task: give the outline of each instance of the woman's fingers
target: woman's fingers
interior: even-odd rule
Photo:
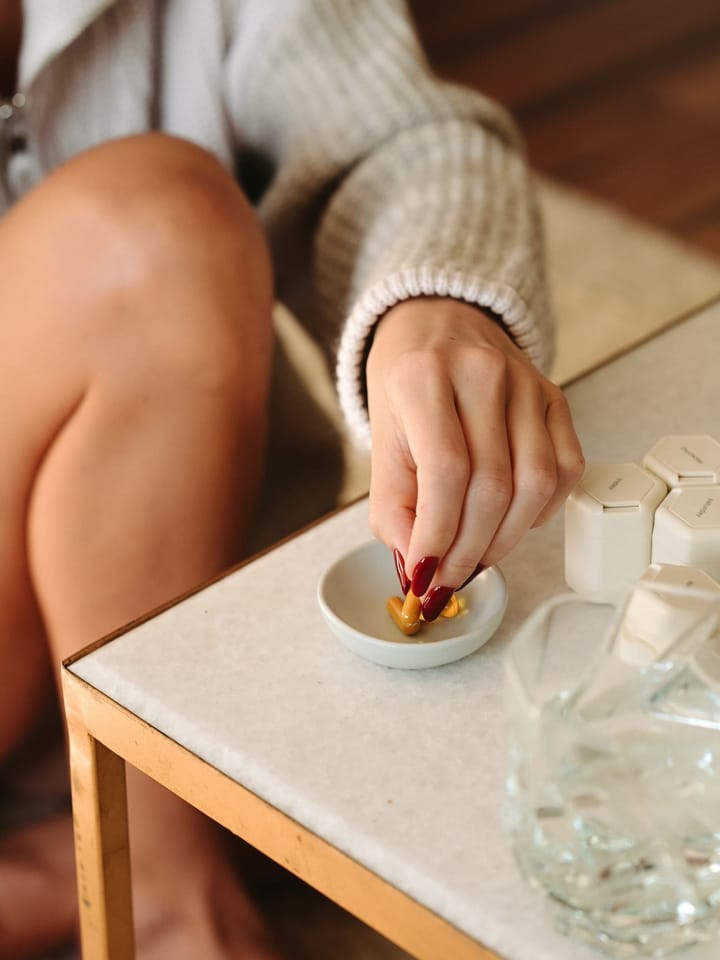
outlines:
[[[403,554],[407,575],[411,579],[422,558],[444,556],[454,539],[459,524],[469,472],[468,458],[464,434],[457,414],[452,383],[439,359],[430,351],[407,354],[400,359],[383,383],[381,397],[371,393],[371,418],[373,433],[372,479],[370,497],[370,522],[375,536]]]

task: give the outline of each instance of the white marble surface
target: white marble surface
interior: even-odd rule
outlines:
[[[509,960],[589,960],[600,956],[554,933],[539,896],[529,890],[519,876],[501,830],[504,762],[500,658],[516,627],[541,600],[566,588],[562,577],[562,520],[531,533],[502,567],[509,584],[510,602],[504,623],[491,643],[463,661],[426,671],[399,672],[358,659],[335,640],[321,617],[314,594],[322,570],[353,543],[370,538],[364,500],[75,663],[72,670],[126,707]],[[716,306],[568,388],[576,424],[589,461],[639,460],[659,436],[670,433],[720,433],[720,306]],[[681,960],[716,960],[720,948],[715,944],[680,952]]]

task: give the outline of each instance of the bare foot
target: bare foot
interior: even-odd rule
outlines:
[[[22,960],[36,956],[43,951],[73,941],[76,929],[76,893],[71,819],[68,813],[0,836],[0,960]]]
[[[136,885],[135,908],[138,960],[198,960],[280,960],[264,924],[229,862],[218,858],[203,864],[195,877],[191,865],[181,885],[166,883],[160,888],[153,877],[150,883]],[[77,929],[76,891],[71,817],[68,813],[0,836],[0,960],[29,960],[48,950],[74,941]]]
[[[215,876],[213,883],[200,889],[192,902],[164,903],[164,909],[136,908],[137,948],[138,960],[196,960],[201,957],[205,960],[282,960],[273,943],[264,922],[231,870],[223,878],[221,869]]]

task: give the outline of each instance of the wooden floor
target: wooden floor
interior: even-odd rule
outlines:
[[[603,198],[720,258],[720,0],[428,0],[409,0],[429,60],[442,76],[475,87],[510,107],[525,136],[532,165],[545,174]]]

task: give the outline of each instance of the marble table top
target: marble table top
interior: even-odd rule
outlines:
[[[370,538],[365,500],[344,510],[75,662],[71,669],[101,691],[508,960],[591,960],[599,955],[554,932],[540,895],[530,890],[520,876],[501,829],[505,761],[501,690],[501,657],[516,628],[543,599],[567,589],[563,579],[562,517],[531,533],[501,566],[509,585],[509,607],[503,624],[489,644],[463,661],[424,671],[391,670],[360,659],[335,641],[316,603],[316,584],[327,565],[354,544]],[[672,433],[720,433],[720,305],[716,304],[570,386],[566,391],[588,462],[639,460],[660,436]],[[711,944],[681,951],[677,960],[715,960],[720,947]]]

